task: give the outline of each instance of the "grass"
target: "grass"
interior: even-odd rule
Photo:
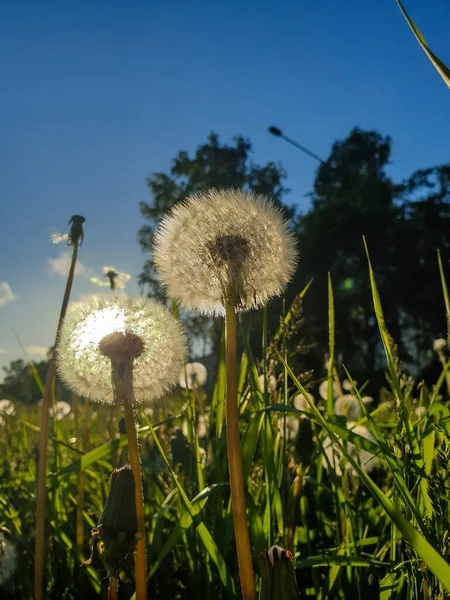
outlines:
[[[374,306],[386,359],[387,383],[381,397],[369,406],[362,401],[362,392],[345,371],[338,374],[330,361],[328,372],[328,395],[298,412],[291,403],[296,394],[310,390],[310,381],[295,376],[295,323],[298,316],[293,307],[281,315],[279,332],[265,343],[264,360],[258,368],[250,350],[244,318],[237,324],[244,353],[240,354],[237,386],[242,457],[248,521],[258,591],[262,586],[257,567],[260,554],[275,544],[292,546],[300,598],[442,599],[450,597],[449,497],[450,409],[440,401],[450,364],[445,365],[433,391],[414,391],[412,384],[401,372],[394,344],[387,330],[370,260],[369,271]],[[179,390],[153,407],[152,423],[143,408],[137,411],[144,488],[149,599],[238,599],[239,581],[227,469],[225,412],[226,388],[225,346],[222,342],[215,381],[209,394],[204,390]],[[48,542],[45,569],[45,598],[106,598],[108,583],[105,570],[95,554],[92,566],[79,566],[90,556],[91,529],[96,527],[106,499],[111,471],[128,462],[127,437],[108,425],[113,418],[120,422],[122,409],[90,404],[88,436],[82,424],[87,410],[81,399],[75,399],[73,412],[59,421],[52,418],[48,446],[47,505]],[[0,430],[0,525],[9,529],[19,557],[16,573],[0,591],[1,598],[33,598],[34,513],[35,509],[40,407],[17,404],[15,415],[6,416]],[[360,422],[371,432],[371,440],[352,432],[344,417],[334,414],[332,381],[349,379],[361,408]],[[134,592],[132,559],[119,586],[119,598],[130,600]],[[258,378],[263,366],[278,379],[276,394],[260,388]],[[334,356],[333,285],[329,280],[330,357]],[[206,436],[199,438],[197,424],[200,405],[210,418]],[[376,466],[369,474],[361,459],[361,449],[376,455]],[[188,420],[187,438],[175,433]],[[290,427],[299,427],[296,436],[288,437]],[[337,451],[333,454],[324,448],[329,442]],[[444,293],[448,290],[441,270]]]

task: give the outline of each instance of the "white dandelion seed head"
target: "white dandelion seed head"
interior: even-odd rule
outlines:
[[[334,407],[336,415],[341,416],[346,416],[348,421],[357,421],[363,417],[361,407],[357,398],[350,394],[346,394],[336,400]]]
[[[367,405],[373,403],[374,400],[373,397],[369,396],[366,396],[362,397],[362,402]]]
[[[269,394],[272,394],[276,392],[277,388],[277,380],[275,376],[271,375],[267,377],[267,390]],[[264,374],[260,374],[258,378],[259,385],[262,392],[264,392],[265,378]]]
[[[415,412],[416,416],[420,419],[424,417],[426,413],[426,407],[424,406],[418,406],[415,410]]]
[[[172,315],[163,305],[144,297],[131,297],[122,293],[105,296],[91,295],[69,307],[62,326],[58,343],[57,360],[58,372],[67,386],[81,396],[108,403],[114,403],[111,361],[100,349],[100,343],[104,344],[108,340],[108,353],[114,345],[118,351],[133,352],[133,383],[136,402],[141,403],[149,402],[160,397],[177,383],[184,356],[184,338],[180,325]],[[139,342],[139,352],[135,352],[136,348],[135,342]]]
[[[304,411],[310,411],[311,409],[309,404],[303,393],[299,393],[294,397],[293,401],[293,405],[297,410]],[[308,397],[314,404],[315,400],[312,394],[308,393]]]
[[[347,391],[351,392],[353,389],[352,383],[347,379],[345,379],[342,383],[342,388],[346,391]],[[353,382],[355,386],[357,385],[357,381],[353,380],[355,381]]]
[[[272,297],[280,295],[294,273],[297,255],[293,236],[279,208],[265,197],[248,192],[230,189],[222,190],[210,189],[192,196],[175,206],[163,219],[154,236],[153,257],[163,283],[169,296],[179,301],[183,307],[193,309],[209,315],[222,315],[228,298],[233,297],[236,310],[248,310],[261,307]]]
[[[443,338],[439,338],[433,341],[433,350],[436,352],[440,352],[446,349],[447,345],[447,341]]]
[[[3,399],[1,400],[0,401],[0,414],[13,415],[15,412],[15,408],[14,404],[11,400],[7,399]]]
[[[332,471],[333,469],[338,477],[342,476],[341,459],[342,461],[342,453],[338,445],[332,442],[331,438],[327,437],[322,441],[322,446],[324,451],[324,455],[322,455],[322,463],[323,467],[327,470],[331,467]]]
[[[327,400],[328,394],[328,380],[325,380],[320,384],[319,389],[319,394],[322,399],[323,400]],[[336,399],[337,398],[339,394],[339,390],[337,384],[333,380],[332,386],[333,394],[333,398]]]
[[[375,455],[368,451],[358,447],[352,443],[348,443],[348,452],[360,465],[365,472],[369,474],[376,466],[377,460]],[[358,435],[376,443],[376,440],[372,433],[363,425],[356,425],[353,423],[349,422],[346,427],[357,435]],[[346,466],[352,473],[356,473],[350,462],[346,462]]]
[[[299,418],[291,415],[286,416],[286,436],[288,440],[292,441],[296,438],[299,428],[300,422]],[[284,436],[285,429],[284,424],[284,419],[281,417],[278,422],[278,427],[280,436]]]
[[[54,407],[51,407],[50,411],[52,415],[57,421],[61,421],[63,418],[71,413],[71,408],[70,404],[64,401],[58,401],[54,403]]]
[[[0,586],[1,586],[7,583],[16,570],[17,566],[17,552],[15,546],[10,540],[9,536],[0,531]]]
[[[209,424],[209,416],[207,415],[200,415],[198,419],[198,421],[197,434],[200,439],[206,438],[208,434]]]
[[[207,380],[207,369],[202,363],[198,362],[190,362],[192,363],[187,363],[180,373],[179,379],[179,383],[182,388],[186,389],[186,378],[187,380],[187,385],[188,389],[195,389],[204,386]]]

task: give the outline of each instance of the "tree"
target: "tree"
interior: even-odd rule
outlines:
[[[153,236],[157,225],[166,211],[189,195],[211,187],[222,188],[239,188],[249,190],[269,196],[283,209],[287,217],[291,218],[295,212],[282,204],[282,199],[287,190],[282,186],[287,175],[281,165],[271,162],[262,166],[254,164],[251,160],[252,147],[250,141],[241,136],[236,136],[231,145],[220,143],[218,135],[211,132],[206,143],[198,147],[192,158],[184,151],[180,151],[172,163],[170,173],[155,173],[146,181],[151,193],[151,201],[140,203],[141,214],[149,222],[138,231],[138,240],[143,250],[149,254],[139,278],[140,285],[147,290],[148,294],[161,300],[166,300],[165,295],[159,284],[151,254]],[[210,320],[198,317],[190,317],[184,320],[190,331],[195,331],[196,335],[201,331],[208,335]]]

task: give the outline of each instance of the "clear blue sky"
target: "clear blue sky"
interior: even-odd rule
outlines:
[[[418,45],[393,0],[279,0],[161,1],[3,0],[0,4],[0,202],[0,304],[12,289],[14,299],[0,306],[0,366],[21,355],[11,329],[15,327],[25,346],[36,346],[29,356],[38,359],[40,349],[52,344],[65,279],[51,270],[61,270],[63,246],[48,243],[50,233],[64,230],[72,213],[86,216],[85,243],[79,256],[85,271],[76,278],[72,297],[98,290],[89,280],[90,273],[101,274],[102,265],[114,266],[134,276],[127,289],[137,293],[136,279],[144,260],[135,236],[143,222],[137,204],[150,198],[144,181],[153,171],[166,171],[178,150],[193,151],[213,129],[227,142],[235,134],[247,135],[254,144],[254,161],[280,160],[288,171],[289,201],[306,211],[317,164],[266,131],[273,123],[325,158],[334,140],[345,137],[353,126],[375,129],[394,138],[391,174],[400,180],[415,169],[450,161],[450,93]],[[405,4],[432,48],[445,61],[450,62],[450,1],[405,0]]]

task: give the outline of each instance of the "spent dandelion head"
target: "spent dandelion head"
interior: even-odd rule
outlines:
[[[186,388],[186,382],[187,384],[187,388],[191,390],[204,386],[207,380],[207,369],[202,363],[198,362],[190,362],[192,363],[187,363],[180,373],[179,379],[179,383],[182,388]]]
[[[225,305],[231,302],[236,310],[248,310],[262,306],[268,299],[281,293],[293,274],[296,263],[296,253],[294,239],[280,210],[264,196],[238,190],[221,190],[211,189],[190,197],[175,206],[163,220],[156,232],[154,240],[154,260],[168,294],[186,308],[195,309],[206,314],[224,315]]]
[[[335,414],[339,416],[345,416],[348,421],[357,421],[362,418],[362,412],[361,407],[357,398],[350,394],[345,394],[336,400],[335,405]]]
[[[438,353],[443,351],[446,349],[447,345],[447,341],[443,338],[439,338],[434,340],[433,345],[433,350]]]
[[[112,363],[132,362],[135,402],[149,402],[161,396],[176,383],[184,357],[184,338],[179,324],[167,309],[159,303],[143,297],[130,297],[123,294],[107,296],[91,295],[70,307],[62,325],[58,344],[57,359],[58,370],[63,381],[79,395],[108,403],[115,403],[112,380]]]
[[[10,536],[5,528],[0,528],[0,588],[7,585],[17,568],[17,553],[16,548],[12,541]]]

